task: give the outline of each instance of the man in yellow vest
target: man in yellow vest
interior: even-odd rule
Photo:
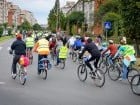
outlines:
[[[47,56],[48,56],[50,52],[49,47],[49,42],[50,41],[46,40],[46,36],[43,35],[36,43],[33,49],[33,51],[38,53],[38,74],[42,73],[41,72],[39,69],[39,61],[43,58],[47,58]]]
[[[25,40],[26,46],[26,54],[28,57],[32,57],[32,49],[34,46],[34,38],[30,35],[32,35],[32,32],[28,32],[27,37]]]

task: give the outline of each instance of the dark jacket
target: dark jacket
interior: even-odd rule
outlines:
[[[79,57],[81,58],[86,50],[87,51],[92,55],[90,56],[100,56],[101,54],[96,45],[92,42],[87,44],[86,44],[82,52]]]
[[[15,51],[13,52],[17,55],[26,55],[26,45],[24,41],[20,40],[17,40],[13,42],[11,46],[11,49]]]

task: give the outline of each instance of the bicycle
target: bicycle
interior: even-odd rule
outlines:
[[[31,48],[27,48],[26,51],[26,55],[29,59],[30,64],[32,64],[33,60],[33,56],[32,53]]]
[[[39,74],[45,81],[47,78],[47,72],[51,67],[50,68],[51,65],[48,59],[49,58],[45,58],[43,57],[39,62],[39,66],[40,74]]]
[[[24,85],[26,83],[27,79],[27,72],[26,68],[18,63],[17,63],[16,67],[17,65],[17,72],[16,76],[12,77],[14,76],[11,77],[15,80],[18,75],[19,79],[19,80],[22,85]],[[13,73],[11,69],[11,75]]]
[[[120,59],[116,58],[118,59],[115,59],[115,63],[113,65],[112,64],[108,70],[108,74],[110,79],[114,81],[116,81],[121,77],[122,65],[122,60],[120,63]],[[135,62],[131,62],[129,67],[127,68],[128,70],[127,75],[127,79],[129,83],[130,83],[133,76],[139,73],[138,70],[132,67],[134,63]]]
[[[132,78],[131,82],[130,83],[131,89],[133,93],[140,96],[140,74],[136,74],[138,75],[134,75]]]
[[[105,76],[101,69],[97,68],[93,73],[91,70],[90,75],[92,76],[90,76],[93,81],[94,81],[96,86],[99,87],[103,87],[105,82]],[[83,61],[82,64],[79,65],[77,70],[77,74],[80,81],[84,82],[87,78],[88,71],[87,70],[85,62],[88,58],[89,57],[83,57]]]

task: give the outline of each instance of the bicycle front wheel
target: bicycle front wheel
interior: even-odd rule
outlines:
[[[121,74],[119,69],[114,65],[111,65],[108,70],[108,75],[111,80],[115,81],[119,79],[120,75]]]
[[[133,93],[140,96],[140,74],[136,74],[138,75],[133,76],[130,84],[131,85],[131,89]]]
[[[103,60],[99,63],[99,67],[103,72],[105,75],[107,71],[107,67],[106,62],[107,61]]]
[[[80,81],[84,82],[87,78],[87,70],[85,65],[79,65],[78,69],[77,70],[77,74]]]
[[[43,71],[42,69],[40,75],[45,81],[47,78],[47,69],[43,69]]]
[[[131,68],[128,73],[127,76],[128,82],[130,83],[132,79],[133,76],[139,74],[138,70],[134,68]]]
[[[96,86],[99,87],[103,87],[105,82],[105,75],[102,70],[98,69],[95,71],[95,76],[96,74],[95,78],[91,78],[94,80]]]
[[[24,68],[21,68],[21,70],[19,70],[19,76],[20,82],[23,86],[25,84],[27,77],[27,73],[26,73]]]

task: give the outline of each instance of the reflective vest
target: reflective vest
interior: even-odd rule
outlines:
[[[38,46],[37,50],[38,54],[43,55],[48,55],[50,53],[49,46],[49,42],[45,39],[40,39],[38,42]]]
[[[33,47],[34,45],[34,38],[32,37],[27,37],[26,40],[26,47]]]
[[[121,46],[119,50],[120,50],[120,51],[123,56],[134,55],[135,53],[134,47],[129,45],[125,45]]]
[[[60,46],[59,57],[60,58],[67,58],[68,48],[66,46],[62,46],[61,48]]]

